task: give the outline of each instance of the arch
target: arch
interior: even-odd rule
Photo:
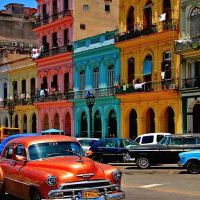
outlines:
[[[148,29],[152,24],[152,2],[151,0],[147,0],[147,1],[144,8],[143,15],[143,29]]]
[[[24,114],[23,119],[23,133],[27,133],[27,116],[28,115]]]
[[[32,132],[35,133],[37,132],[37,118],[35,112],[32,116]]]
[[[56,113],[54,119],[54,128],[56,129],[60,129],[59,117],[58,113]]]
[[[155,132],[155,114],[153,109],[151,108],[149,108],[146,113],[146,133],[151,133]]]
[[[66,134],[67,135],[71,136],[71,117],[69,113],[66,113],[65,118],[65,122],[64,120],[65,125],[64,126],[64,130]]]
[[[200,104],[195,104],[193,108],[193,133],[200,133],[200,128],[199,124],[200,120],[200,114],[199,116],[200,110]]]
[[[126,22],[127,20],[127,29],[126,27],[127,31],[129,31],[134,29],[134,7],[132,6],[130,6],[127,17]]]
[[[46,115],[45,113],[44,118],[43,130],[48,130],[49,128],[49,118],[47,114]]]
[[[108,133],[109,137],[117,137],[117,122],[116,113],[113,109],[109,112],[108,119]]]
[[[102,127],[101,116],[99,111],[96,111],[94,117],[94,137],[98,138],[102,138]]]
[[[15,128],[19,128],[18,119],[18,115],[16,115],[14,119],[14,126]]]
[[[129,138],[134,139],[136,138],[138,134],[137,125],[137,113],[135,109],[132,109],[129,115]]]
[[[88,136],[87,133],[88,131],[87,118],[86,112],[84,112],[86,111],[82,112],[81,117],[81,126],[80,137],[87,137]]]
[[[175,116],[173,108],[169,106],[168,108],[167,106],[164,116],[165,116],[166,132],[168,132],[174,134],[175,134]]]
[[[132,57],[128,59],[128,84],[133,84],[133,80],[135,79],[135,59]]]

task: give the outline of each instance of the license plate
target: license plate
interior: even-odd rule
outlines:
[[[99,197],[100,195],[98,190],[91,190],[87,191],[83,191],[83,198],[86,199],[94,199]]]

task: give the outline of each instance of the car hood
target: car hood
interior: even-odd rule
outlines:
[[[46,174],[52,174],[62,178],[60,179],[67,179],[65,180],[61,180],[64,181],[68,180],[70,176],[70,181],[77,181],[84,180],[88,176],[91,180],[94,179],[104,179],[107,177],[106,176],[103,169],[100,164],[86,157],[79,158],[78,156],[69,156],[65,157],[61,157],[51,158],[31,162],[30,161],[28,165],[33,169],[40,171],[46,172]]]

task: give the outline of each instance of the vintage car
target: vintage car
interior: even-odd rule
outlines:
[[[139,168],[143,169],[148,168],[152,165],[159,164],[177,164],[178,162],[178,154],[185,151],[188,151],[200,149],[200,135],[198,134],[178,134],[174,135],[168,135],[166,136],[161,140],[159,144],[143,145],[139,145],[130,147],[129,154],[132,160],[134,160]]]
[[[181,167],[187,168],[187,171],[192,174],[199,174],[200,172],[200,150],[195,150],[197,151],[192,151],[180,153],[179,156],[179,160],[178,164],[180,168]]]
[[[90,147],[89,151],[87,151],[87,155],[90,159],[91,158],[96,161],[104,163],[115,162],[131,162],[131,159],[127,153],[130,146],[137,145],[133,140],[126,138],[103,138],[98,141]]]
[[[0,193],[2,197],[6,193],[7,193],[19,198],[30,200],[53,199],[68,199],[72,200],[79,199],[92,199],[96,198],[101,199],[124,199],[125,195],[121,188],[121,181],[122,173],[116,167],[99,163],[83,156],[84,152],[81,146],[76,139],[67,136],[57,135],[41,135],[41,136],[17,138],[10,141],[8,143],[3,150],[0,161]]]

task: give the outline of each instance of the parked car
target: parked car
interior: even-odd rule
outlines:
[[[166,133],[162,132],[164,133],[160,132],[162,133],[150,133],[139,135],[134,141],[141,145],[154,144],[156,144],[160,142],[164,136],[169,135],[171,135],[171,133]]]
[[[129,157],[128,150],[131,147],[129,146],[135,145],[134,141],[130,139],[120,138],[103,138],[105,139],[101,139],[98,141],[93,145],[92,145],[86,155],[96,161],[105,163],[112,162],[124,162],[131,161],[131,158]]]
[[[174,164],[178,163],[178,154],[185,151],[188,151],[200,149],[200,135],[196,134],[178,134],[176,135],[168,135],[163,138],[159,144],[143,145],[139,145],[130,147],[129,154],[133,161],[134,160],[139,168],[144,169],[150,167],[151,165],[158,164]]]
[[[36,136],[41,134],[35,133],[24,133],[22,134],[17,134],[11,135],[5,138],[0,144],[0,154],[1,154],[3,149],[8,142],[9,141],[12,139],[17,138],[23,137],[27,136],[25,137],[30,136]]]
[[[192,174],[199,174],[200,172],[200,150],[195,150],[197,151],[184,152],[179,154],[179,163],[178,161],[179,167],[181,167],[187,168],[187,171]]]
[[[125,198],[125,194],[121,189],[121,181],[122,173],[116,167],[95,162],[88,158],[83,156],[84,152],[81,146],[77,140],[71,137],[60,135],[52,135],[50,138],[49,135],[41,135],[41,136],[17,138],[8,142],[2,153],[0,161],[0,181],[1,185],[0,190],[1,196],[6,192],[16,197],[28,200],[55,199],[123,199]]]
[[[85,152],[86,153],[93,144],[99,140],[99,138],[75,138],[78,140],[82,147]]]

